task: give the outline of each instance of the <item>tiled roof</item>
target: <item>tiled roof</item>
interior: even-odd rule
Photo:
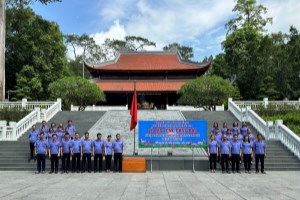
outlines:
[[[192,62],[183,61],[177,53],[171,52],[128,52],[126,53],[121,53],[117,56],[115,60],[98,64],[92,65],[94,64],[89,64],[85,62],[85,65],[89,71],[150,71],[148,70],[157,71],[165,71],[172,70],[170,71],[176,70],[174,71],[183,70],[197,70],[201,69],[205,71],[209,67],[210,63],[205,64],[201,64]]]
[[[141,92],[163,92],[176,91],[180,89],[182,85],[186,83],[187,81],[182,80],[178,81],[167,81],[159,80],[157,81],[136,81],[136,91]],[[134,91],[134,81],[103,81],[99,82],[96,82],[96,84],[102,91],[107,92],[129,92]]]

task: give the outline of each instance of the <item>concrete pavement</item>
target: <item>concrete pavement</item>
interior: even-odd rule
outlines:
[[[186,171],[182,171],[143,173],[135,174],[131,173],[125,174],[114,173],[59,174],[54,175],[44,174],[35,175],[33,172],[19,171],[0,171],[0,199],[53,199],[57,200],[62,199],[131,199],[129,200],[139,199],[230,199],[299,199],[300,193],[299,187],[300,177],[300,172],[270,172],[266,175],[258,174],[222,174],[219,172],[213,174],[206,172],[198,172],[194,173]]]

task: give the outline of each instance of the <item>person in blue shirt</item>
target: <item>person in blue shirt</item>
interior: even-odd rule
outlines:
[[[109,172],[110,172],[111,168],[112,152],[112,148],[111,135],[108,135],[107,137],[107,141],[105,143],[105,159],[106,171]]]
[[[89,139],[89,133],[87,132],[85,132],[84,136],[85,138],[81,141],[82,143],[81,153],[82,157],[82,173],[86,173],[85,172],[87,168],[88,173],[91,173],[91,157],[93,154],[93,141]],[[87,161],[87,165],[86,167],[86,163]]]
[[[116,140],[113,142],[112,147],[114,158],[114,172],[115,172],[119,171],[121,174],[122,170],[122,161],[124,145],[123,140],[121,140],[121,138],[120,133],[117,133],[116,136]]]
[[[56,133],[57,129],[56,124],[55,122],[52,122],[50,127],[52,128],[55,133]]]
[[[35,143],[35,154],[37,161],[37,170],[36,174],[38,174],[42,172],[44,175],[45,171],[46,160],[47,150],[48,144],[46,140],[44,140],[44,132],[40,132],[39,134],[39,138]]]
[[[61,142],[61,146],[62,160],[62,171],[63,169],[62,173],[68,173],[70,168],[70,157],[71,141],[69,137],[69,135],[67,132]]]
[[[52,137],[55,133],[52,127],[50,127],[47,134],[47,138],[46,136],[48,142],[52,140],[54,138]]]
[[[209,158],[210,168],[211,173],[215,173],[216,167],[216,159],[218,156],[218,144],[216,140],[215,142],[214,135],[211,135],[210,138],[210,142],[208,144],[208,154]]]
[[[240,128],[240,132],[244,137],[247,133],[248,129],[246,122],[242,122],[242,127]]]
[[[242,145],[240,141],[238,140],[238,136],[236,135],[234,136],[234,140],[231,144],[231,153],[232,157],[231,155],[232,167],[232,172],[235,173],[235,172],[240,173],[240,160],[242,153]]]
[[[226,171],[229,175],[230,174],[229,167],[229,160],[231,156],[231,144],[228,140],[227,142],[227,136],[225,135],[224,134],[222,142],[220,144],[220,153],[221,159],[222,173],[224,174],[226,169]]]
[[[257,138],[258,142],[257,140],[254,144],[255,160],[256,173],[259,173],[259,169],[258,167],[260,161],[261,165],[261,173],[266,174],[266,172],[264,170],[264,160],[266,157],[266,153],[265,148],[266,150],[266,144],[262,139],[262,135],[260,134],[258,134]]]
[[[233,142],[233,138],[232,131],[231,129],[228,129],[226,134],[227,138],[227,139],[229,142]]]
[[[41,128],[40,126],[38,130],[39,132],[39,133],[43,131],[44,132],[44,136],[46,136],[48,132],[49,129],[45,120],[43,120],[42,123]]]
[[[79,137],[79,133],[77,132],[75,132],[75,136],[74,140],[71,141],[71,148],[72,164],[72,170],[73,174],[75,172],[79,173],[80,171],[81,155],[82,142],[81,141]]]
[[[66,128],[65,132],[68,132],[70,134],[70,138],[73,139],[74,135],[75,131],[76,133],[76,128],[73,124],[72,126],[72,120],[68,120],[68,124]]]
[[[225,123],[224,121],[223,126],[221,130],[222,135],[225,135],[226,134],[228,129],[226,121]]]
[[[218,129],[218,124],[219,123],[215,122],[214,121],[213,126],[211,130],[211,134],[215,134],[215,130]]]
[[[59,142],[62,142],[62,140],[64,137],[64,133],[62,127],[59,126],[57,129],[56,134],[57,134],[57,138]]]
[[[51,171],[48,173],[51,174],[55,172],[56,175],[58,172],[59,158],[61,154],[61,145],[59,141],[57,139],[57,135],[54,133],[52,136],[52,140],[48,141],[48,145],[49,157],[51,160]]]
[[[248,138],[249,136],[249,141],[253,144],[255,140],[255,137],[250,128],[248,128],[247,133]]]
[[[250,140],[249,141],[249,137],[247,134],[244,138],[244,140],[242,144],[242,152],[244,163],[245,173],[249,173],[250,175],[251,171],[251,159],[253,156],[253,149],[252,151],[253,143],[252,144]]]
[[[240,131],[237,135],[237,139],[241,144],[243,142],[244,138],[244,137],[241,133]]]
[[[30,156],[28,160],[29,163],[33,158],[35,162],[36,159],[34,155],[34,146],[36,141],[38,140],[39,134],[38,130],[37,130],[35,125],[33,125],[31,130],[29,132],[29,138],[30,152]]]
[[[106,153],[104,152],[105,146],[105,141],[102,140],[102,135],[101,133],[97,133],[97,139],[93,142],[94,156],[94,171],[96,174],[97,170],[97,166],[99,161],[99,171],[101,174],[102,170],[102,165],[103,155]]]
[[[233,136],[238,134],[239,133],[239,129],[238,124],[235,120],[235,122],[233,122],[233,126],[231,130],[232,130],[232,132]]]

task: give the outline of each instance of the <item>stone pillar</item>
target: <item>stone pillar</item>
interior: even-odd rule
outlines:
[[[273,124],[273,122],[271,121],[267,121],[266,124],[266,128],[265,133],[266,131],[266,137],[265,135],[266,138],[265,139],[269,140],[270,138],[270,126],[274,125]]]
[[[59,110],[62,111],[62,99],[61,98],[57,98],[57,102],[59,102],[60,106]]]
[[[275,120],[275,135],[276,139],[279,139],[279,133],[280,135],[279,130],[279,125],[282,125],[283,124],[283,120]]]
[[[263,98],[263,104],[265,108],[268,106],[268,98]]]

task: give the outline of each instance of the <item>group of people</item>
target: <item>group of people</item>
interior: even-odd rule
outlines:
[[[37,174],[41,173],[45,173],[46,157],[48,157],[51,161],[51,169],[49,173],[58,173],[59,158],[61,158],[61,167],[62,173],[76,172],[78,173],[88,171],[89,173],[92,171],[91,162],[93,156],[94,158],[94,172],[102,172],[102,167],[103,157],[105,157],[105,170],[110,173],[111,167],[112,157],[114,157],[114,172],[122,172],[122,160],[124,144],[119,133],[116,134],[116,138],[113,142],[111,139],[111,135],[108,135],[106,141],[102,140],[102,134],[98,132],[96,140],[90,140],[88,131],[84,133],[84,139],[81,139],[79,134],[76,130],[76,127],[72,124],[72,120],[68,120],[68,124],[65,128],[61,122],[57,128],[55,123],[52,123],[50,127],[48,127],[46,121],[43,121],[41,127],[37,128],[34,124],[29,132],[30,152],[30,157],[28,163],[32,160],[37,161]],[[72,157],[72,169],[70,165]]]
[[[232,128],[228,128],[226,123],[223,123],[223,126],[220,130],[217,122],[214,122],[213,127],[210,134],[210,140],[208,143],[208,151],[210,166],[210,170],[213,174],[216,169],[216,163],[221,162],[222,173],[231,173],[229,169],[229,165],[231,162],[231,169],[232,173],[241,173],[240,168],[241,161],[243,160],[244,164],[245,173],[251,173],[251,166],[252,158],[255,158],[255,173],[259,173],[259,161],[261,165],[260,171],[264,174],[266,173],[264,170],[264,160],[266,157],[266,145],[261,134],[257,134],[256,140],[255,137],[248,126],[247,126],[246,122],[242,122],[242,126],[240,128],[237,122],[233,122]]]

